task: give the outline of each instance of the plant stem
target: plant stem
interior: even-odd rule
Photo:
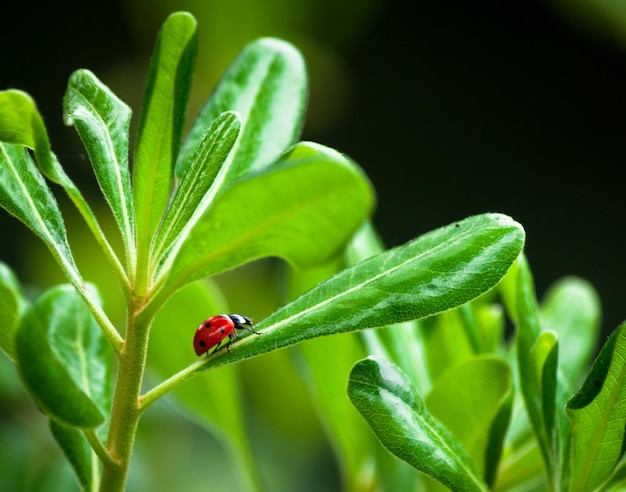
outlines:
[[[136,314],[141,311],[137,307],[143,305],[143,300],[134,303],[133,309],[129,310],[125,344],[120,353],[116,384],[112,407],[110,424],[107,441],[108,452],[114,461],[110,462],[104,462],[100,487],[100,492],[120,492],[124,491],[129,468],[133,445],[139,419],[141,413],[138,404],[146,360],[149,328],[151,320]]]
[[[175,374],[150,390],[139,399],[139,412],[145,411],[150,405],[170,391],[191,378],[198,374],[197,370],[206,363],[206,359],[201,359]]]
[[[96,431],[92,429],[83,429],[83,433],[91,446],[93,450],[101,462],[107,462],[111,465],[115,466],[117,464],[112,458],[109,454],[107,450],[100,439]]]

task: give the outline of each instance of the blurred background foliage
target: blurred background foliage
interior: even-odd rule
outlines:
[[[476,213],[495,211],[510,214],[527,228],[527,250],[540,296],[560,275],[575,274],[590,280],[599,291],[604,307],[603,330],[607,333],[626,317],[622,281],[626,268],[626,222],[623,203],[623,164],[626,153],[626,5],[620,0],[551,0],[524,3],[487,0],[460,2],[357,0],[246,0],[216,1],[133,0],[105,2],[68,1],[27,7],[16,1],[2,7],[0,88],[19,88],[32,94],[43,114],[57,155],[94,204],[101,199],[84,152],[73,130],[62,126],[61,103],[69,75],[77,68],[90,68],[138,113],[149,57],[158,28],[171,11],[189,10],[199,23],[199,53],[189,115],[193,116],[231,60],[253,38],[269,35],[290,40],[305,54],[311,78],[309,111],[303,137],[334,147],[356,160],[372,179],[380,201],[374,219],[387,245],[397,245],[436,227]],[[282,351],[241,365],[253,451],[264,480],[272,491],[340,490],[339,470],[290,351]],[[187,421],[172,402],[163,402],[147,413],[140,427],[129,490],[225,490],[237,490],[236,474],[216,439]],[[13,368],[4,358],[0,359],[0,490],[72,490],[74,483],[40,416],[17,382]],[[218,278],[231,309],[261,319],[285,299],[280,287],[284,271],[281,264],[269,259]],[[10,264],[32,293],[64,280],[43,246],[12,219],[0,214],[0,258]],[[116,324],[124,320],[113,282],[99,260],[96,245],[59,192],[72,244],[86,278],[99,284]],[[190,341],[195,327],[189,326],[190,363],[194,358]],[[104,206],[99,214],[105,224],[109,218]]]

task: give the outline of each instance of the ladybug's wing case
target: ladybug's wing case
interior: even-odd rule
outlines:
[[[226,316],[221,315],[212,317],[201,324],[194,337],[194,348],[198,357],[217,345],[231,334],[235,328],[234,324],[230,318]]]

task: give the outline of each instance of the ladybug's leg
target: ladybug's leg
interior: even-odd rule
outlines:
[[[216,345],[212,352],[207,352],[207,354],[212,355],[221,350],[225,347],[219,343],[218,345]]]
[[[239,325],[240,330],[241,329],[244,329],[252,333],[257,335],[261,335],[261,333],[254,330],[252,323],[248,323],[250,324],[243,324]]]
[[[238,336],[236,330],[233,330],[228,336],[228,341],[226,345],[226,350],[227,348],[228,353],[232,353],[229,347],[230,347],[231,342]]]

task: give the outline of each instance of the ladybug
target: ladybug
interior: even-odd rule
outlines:
[[[198,356],[208,352],[211,348],[216,347],[213,353],[217,351],[219,346],[224,339],[228,338],[226,345],[226,350],[230,353],[230,344],[238,335],[237,330],[244,329],[258,335],[262,335],[253,329],[252,321],[249,317],[237,314],[219,314],[211,317],[204,321],[198,328],[194,337],[194,347],[195,351]]]

